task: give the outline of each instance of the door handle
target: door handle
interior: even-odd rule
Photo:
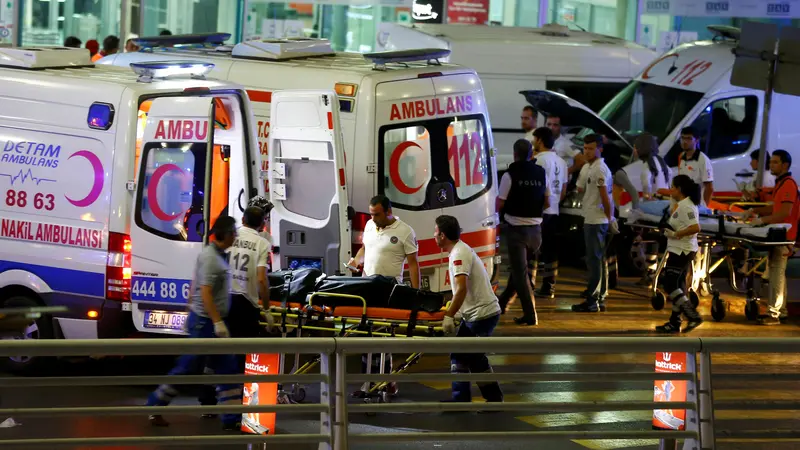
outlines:
[[[242,198],[245,193],[245,190],[242,188],[240,191],[237,202],[241,213],[245,211],[245,209],[242,205]]]
[[[752,176],[755,174],[752,172],[742,171],[744,172],[739,172],[735,174],[735,176],[740,177],[747,177]]]

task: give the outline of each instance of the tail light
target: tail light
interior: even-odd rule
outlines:
[[[109,240],[107,261],[106,268],[106,297],[111,300],[130,301],[131,281],[132,274],[131,263],[131,240],[128,235],[117,233],[109,233]]]
[[[352,255],[355,256],[363,244],[363,233],[365,229],[367,223],[371,218],[370,214],[360,213],[356,212],[352,220]]]

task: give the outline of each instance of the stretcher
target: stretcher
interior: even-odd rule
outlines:
[[[700,214],[699,220],[701,231],[698,236],[700,268],[693,265],[692,280],[688,295],[695,307],[699,302],[698,288],[703,284],[712,296],[711,314],[715,321],[724,320],[729,306],[720,296],[719,291],[714,289],[710,276],[722,263],[727,263],[729,285],[737,292],[746,293],[745,316],[754,321],[758,315],[758,296],[754,288],[756,278],[765,278],[769,249],[779,246],[789,246],[795,243],[787,239],[787,232],[792,225],[786,224],[774,224],[767,226],[753,226],[742,222],[742,215],[735,212],[724,212],[712,211],[712,214]],[[621,217],[630,228],[660,233],[671,228],[667,223],[669,216],[669,208],[664,209],[661,215],[651,213],[653,206],[649,205],[646,211],[625,209],[620,211]],[[662,309],[666,303],[667,295],[658,288],[658,278],[667,261],[668,254],[659,259],[652,288],[651,305],[657,310]],[[739,204],[736,206],[755,206],[764,204]],[[718,258],[712,262],[713,257]]]
[[[395,285],[390,296],[387,307],[372,307],[363,296],[331,292],[313,292],[307,295],[305,302],[270,301],[269,307],[263,310],[261,314],[271,314],[282,337],[302,337],[308,335],[325,335],[394,338],[405,338],[443,336],[442,325],[447,307],[442,296],[419,291],[403,285]],[[391,382],[385,381],[366,385],[359,392],[365,402],[390,402],[394,393],[389,389]],[[280,373],[284,373],[287,360],[293,355],[293,374],[307,374],[319,366],[319,356],[301,363],[300,354],[280,356]],[[305,399],[305,387],[295,383],[288,390],[279,385],[278,403],[299,403]],[[422,353],[412,353],[399,366],[389,369],[388,373],[403,373],[421,359]],[[387,374],[387,353],[377,355],[379,362],[377,371],[381,374]],[[373,354],[366,354],[366,374],[373,372]],[[408,293],[415,293],[424,300],[408,302]],[[405,297],[405,301],[396,300]]]

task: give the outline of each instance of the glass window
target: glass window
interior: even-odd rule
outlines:
[[[197,229],[203,218],[206,153],[206,144],[195,143],[191,144],[151,142],[146,144],[143,152],[145,160],[144,171],[140,181],[140,193],[136,211],[136,222],[142,228],[167,239],[181,241],[202,242],[202,229]]]
[[[131,20],[132,32],[144,36],[154,36],[160,34],[163,30],[167,30],[174,34],[185,34],[211,32],[228,32],[232,34],[232,40],[238,40],[239,32],[237,28],[237,16],[239,9],[234,1],[206,0],[141,0],[141,29],[136,20]]]
[[[698,116],[691,125],[700,133],[700,148],[712,159],[741,154],[750,149],[753,138],[759,110],[757,96],[747,96],[716,100],[708,105]],[[667,162],[672,165],[677,165],[677,158],[681,151],[677,141],[666,158]]]
[[[106,0],[102,1],[82,0],[61,0],[55,1],[25,0],[21,2],[22,12],[22,45],[28,46],[47,45],[63,45],[65,38],[71,36],[76,37],[82,41],[82,48],[88,40],[97,40],[101,47],[103,40],[106,36],[119,34],[121,0]]]
[[[482,192],[486,188],[489,179],[487,163],[487,152],[484,145],[484,130],[481,122],[477,119],[461,120],[455,119],[449,126],[447,130],[448,146],[448,157],[450,174],[455,183],[457,197],[461,199],[468,199]]]
[[[394,202],[407,206],[418,207],[425,204],[427,187],[431,179],[431,151],[430,134],[425,126],[410,126],[408,127],[388,130],[383,135],[384,194]]]
[[[624,38],[626,34],[628,0],[551,0],[549,13],[551,22],[604,35]]]

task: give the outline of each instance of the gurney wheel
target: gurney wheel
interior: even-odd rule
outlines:
[[[386,403],[391,403],[392,399],[392,397],[388,392],[384,391],[382,391],[380,396],[379,398],[379,402]]]
[[[725,301],[719,298],[719,294],[715,292],[711,307],[711,312],[712,318],[716,321],[721,321],[725,318],[726,314],[726,305]]]
[[[759,310],[758,309],[758,305],[756,301],[747,301],[744,309],[745,315],[747,319],[752,321],[757,319]]]
[[[689,294],[689,300],[695,309],[699,306],[700,300],[699,295],[694,291],[690,291]]]
[[[291,396],[292,400],[296,403],[300,403],[304,401],[306,397],[306,390],[302,387],[297,386],[293,386],[293,391],[292,389]]]
[[[662,291],[657,291],[651,298],[651,304],[654,310],[659,311],[665,307],[666,303],[666,296]]]

